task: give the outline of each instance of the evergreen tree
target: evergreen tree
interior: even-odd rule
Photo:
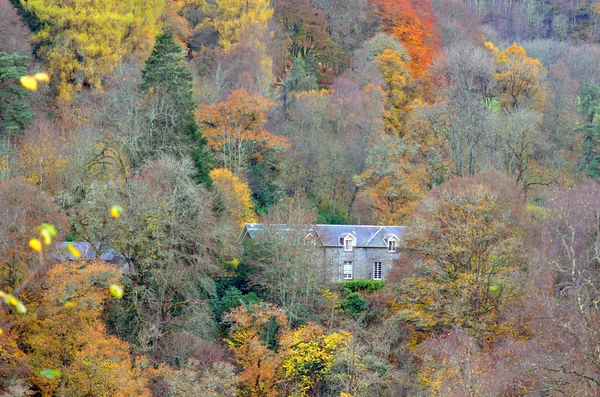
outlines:
[[[579,98],[579,105],[580,111],[585,118],[585,124],[577,130],[583,130],[583,167],[590,177],[600,177],[600,86],[586,84]]]
[[[23,129],[28,121],[32,119],[32,113],[29,105],[24,101],[27,91],[23,88],[19,82],[20,77],[27,74],[26,65],[29,57],[20,55],[15,53],[10,55],[5,52],[0,52],[0,137],[9,137],[10,135]]]
[[[206,147],[206,140],[196,122],[194,116],[195,105],[192,92],[192,74],[183,62],[182,48],[175,42],[171,32],[165,31],[157,36],[155,46],[142,71],[142,80],[141,89],[156,97],[160,97],[171,104],[170,109],[173,113],[159,116],[158,123],[163,130],[171,130],[176,144],[185,147],[185,152],[194,162],[197,172],[194,179],[198,183],[203,183],[209,188],[212,184],[209,166],[211,157]]]

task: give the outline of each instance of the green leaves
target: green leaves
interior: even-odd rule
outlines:
[[[42,370],[40,374],[44,377],[48,379],[53,380],[60,378],[62,375],[62,374],[59,370],[51,369]]]

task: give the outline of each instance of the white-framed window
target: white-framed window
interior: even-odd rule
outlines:
[[[382,262],[374,262],[373,267],[373,280],[382,280]]]
[[[352,251],[353,244],[353,240],[351,238],[347,238],[345,239],[344,240],[344,251]]]
[[[353,262],[351,261],[344,261],[343,270],[343,279],[348,280],[352,280],[353,278]]]
[[[388,251],[391,252],[396,252],[397,243],[396,240],[389,240],[388,243]]]

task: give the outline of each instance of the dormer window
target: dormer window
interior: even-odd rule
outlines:
[[[340,244],[344,246],[344,251],[352,251],[354,246],[356,246],[356,239],[352,234],[348,233],[341,235],[340,237]]]
[[[316,246],[317,244],[317,240],[315,235],[314,232],[310,232],[312,233],[308,233],[305,238],[305,246]]]
[[[350,239],[345,239],[344,242],[344,250],[347,251],[352,251],[352,240]]]
[[[393,234],[387,234],[384,238],[383,240],[385,244],[386,244],[388,248],[388,252],[396,252],[397,246],[399,240],[397,236]]]
[[[391,252],[396,252],[396,244],[397,244],[396,240],[388,240],[388,251]]]

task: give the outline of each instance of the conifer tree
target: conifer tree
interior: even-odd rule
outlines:
[[[171,32],[165,31],[157,36],[155,46],[142,71],[142,80],[141,89],[147,92],[151,95],[158,96],[171,103],[170,109],[175,113],[164,117],[159,123],[163,129],[169,129],[173,133],[173,137],[177,140],[176,144],[183,146],[186,153],[194,162],[197,172],[194,179],[198,183],[203,183],[209,188],[212,184],[209,174],[210,155],[206,148],[206,140],[195,121],[194,112],[195,105],[192,90],[193,75],[183,62],[182,48],[176,43]]]
[[[6,52],[0,52],[0,137],[9,137],[12,133],[17,132],[23,129],[28,121],[32,119],[32,113],[28,104],[24,101],[27,91],[23,88],[19,82],[19,77],[27,74],[26,65],[29,57],[20,55],[15,53],[10,55]]]

